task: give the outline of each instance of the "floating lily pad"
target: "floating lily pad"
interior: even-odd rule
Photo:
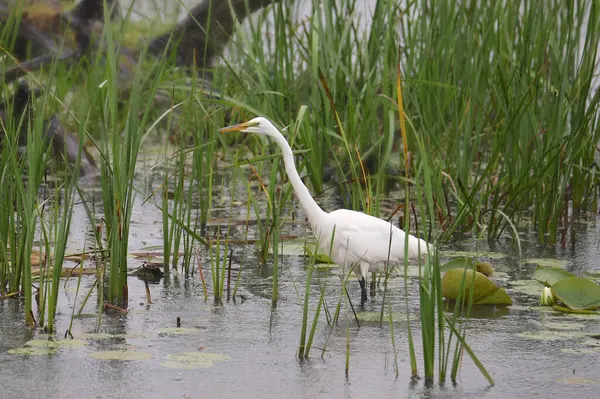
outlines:
[[[25,347],[21,348],[16,348],[8,350],[7,353],[15,355],[51,355],[56,353],[56,349],[52,348],[42,347]]]
[[[526,331],[521,333],[517,333],[516,336],[523,338],[537,340],[545,341],[550,340],[561,340],[581,338],[586,336],[585,332],[577,331],[548,330],[541,330],[539,331]]]
[[[33,347],[46,348],[53,348],[82,347],[88,345],[86,341],[78,339],[68,339],[50,340],[34,339],[36,340],[31,340],[25,343],[25,346]]]
[[[504,288],[499,288],[490,295],[487,296],[476,301],[474,304],[479,305],[502,305],[509,306],[513,303],[511,299],[506,292]]]
[[[536,280],[515,280],[513,281],[509,281],[509,283],[511,290],[522,293],[528,295],[535,296],[539,296],[541,291],[544,286]]]
[[[280,242],[278,248],[278,255],[291,256],[303,256],[307,255],[305,251],[305,245],[313,246],[314,249],[314,244],[307,244],[307,241],[304,239],[300,240],[288,240]],[[271,254],[273,250],[271,246],[269,250]]]
[[[440,266],[440,273],[444,273],[450,270],[457,269],[464,269],[475,270],[475,264],[472,258],[458,258],[450,261]]]
[[[491,275],[494,271],[493,266],[488,262],[483,262],[475,261],[471,258],[458,258],[450,261],[440,266],[440,272],[443,273],[453,269],[463,269],[476,270],[481,273],[487,276]]]
[[[480,251],[443,251],[442,254],[445,257],[465,257],[469,258],[478,257],[482,257],[492,259],[503,259],[507,257],[507,255],[503,253],[492,252]]]
[[[179,335],[194,334],[199,332],[199,328],[190,328],[180,327],[178,328],[161,328],[156,331],[159,333],[166,333],[170,334]]]
[[[571,385],[600,385],[600,379],[587,379],[576,377],[567,377],[562,380],[563,383]]]
[[[380,320],[381,313],[376,311],[368,311],[364,312],[360,312],[356,314],[357,318],[361,321],[368,322],[379,322]],[[392,320],[395,322],[402,322],[407,320],[407,316],[406,313],[400,312],[392,312]],[[389,313],[384,311],[383,320],[384,323],[389,322]],[[415,319],[412,317],[411,315],[411,319]]]
[[[322,270],[327,270],[339,268],[340,266],[334,263],[315,263],[314,266],[315,269]]]
[[[553,294],[557,297],[566,305],[570,308],[575,310],[579,309],[584,310],[594,309],[600,307],[600,285],[588,279],[574,276],[572,277],[565,278],[552,285]]]
[[[227,355],[213,353],[199,352],[187,352],[183,353],[168,355],[166,360],[160,364],[164,367],[182,369],[188,369],[209,368],[213,367],[216,362],[230,360]]]
[[[564,268],[568,266],[568,262],[566,260],[547,258],[546,259],[542,258],[530,258],[532,259],[527,259],[520,261],[523,263],[532,264],[536,264],[539,266],[545,267]]]
[[[581,329],[585,327],[585,324],[581,323],[573,322],[544,322],[543,325],[547,328],[555,330],[577,330]]]
[[[553,267],[537,267],[533,274],[533,278],[548,287],[550,287],[557,282],[565,278],[569,277],[573,277],[574,275],[566,271],[559,268]]]
[[[321,253],[318,249],[315,253],[315,244],[313,243],[306,243],[303,248],[305,252],[309,257],[313,257],[315,259],[315,263],[325,263],[334,264],[334,263],[327,254]]]
[[[445,298],[454,300],[458,299],[461,288],[464,288],[463,300],[468,300],[470,294],[471,286],[473,286],[473,304],[480,304],[512,305],[512,301],[508,296],[504,289],[500,289],[489,279],[481,273],[471,270],[457,269],[453,269],[446,272],[442,279],[442,294]]]
[[[138,360],[147,360],[152,359],[153,355],[149,353],[145,352],[141,352],[129,350],[111,350],[109,351],[103,351],[90,353],[90,357],[97,359],[104,360],[131,361]]]
[[[571,354],[592,355],[596,355],[600,352],[600,348],[563,348],[562,347],[561,352]]]

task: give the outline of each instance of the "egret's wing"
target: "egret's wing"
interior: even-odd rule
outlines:
[[[384,220],[363,213],[347,210],[338,210],[331,213],[332,221],[336,226],[334,239],[337,248],[344,250],[353,257],[369,263],[374,263],[403,259],[404,255],[404,247],[405,233]],[[413,257],[419,241],[416,237],[409,236],[409,257]],[[421,253],[426,253],[427,249],[424,244],[421,249]]]

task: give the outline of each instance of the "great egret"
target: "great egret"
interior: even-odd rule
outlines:
[[[300,202],[305,211],[313,232],[321,247],[335,263],[343,267],[344,271],[350,266],[359,280],[361,291],[361,305],[367,301],[366,283],[368,272],[373,272],[385,270],[387,263],[400,261],[404,259],[406,233],[388,222],[373,216],[360,212],[344,209],[335,210],[329,213],[322,210],[312,197],[309,191],[302,181],[296,169],[291,148],[284,137],[273,125],[269,120],[263,117],[257,117],[247,122],[226,127],[219,129],[220,132],[242,132],[253,133],[267,136],[278,144],[282,152],[286,172]],[[425,241],[409,234],[407,253],[409,259],[426,255],[428,247]]]

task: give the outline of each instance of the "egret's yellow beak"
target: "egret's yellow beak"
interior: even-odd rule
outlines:
[[[246,123],[242,123],[229,126],[218,129],[218,131],[222,133],[233,132],[238,132],[252,126],[255,126],[255,124],[248,122],[244,122]]]

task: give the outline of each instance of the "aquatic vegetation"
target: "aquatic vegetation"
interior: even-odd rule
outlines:
[[[543,305],[552,305],[557,310],[568,312],[583,312],[596,310],[600,308],[600,285],[590,279],[573,275],[573,274],[561,269],[545,267],[539,267],[534,271],[533,278],[541,283],[545,286],[542,294],[541,301]],[[559,303],[565,305],[560,307]],[[550,293],[546,293],[549,289]]]
[[[160,363],[162,367],[181,369],[187,369],[210,368],[214,366],[218,362],[229,360],[229,356],[221,354],[204,352],[185,352],[183,353],[166,355],[166,360]]]
[[[498,287],[482,273],[472,270],[455,268],[445,272],[442,281],[442,294],[445,298],[453,300],[458,300],[460,296],[465,301],[472,300],[473,304],[502,305],[508,306],[512,305],[512,301],[503,288]]]

